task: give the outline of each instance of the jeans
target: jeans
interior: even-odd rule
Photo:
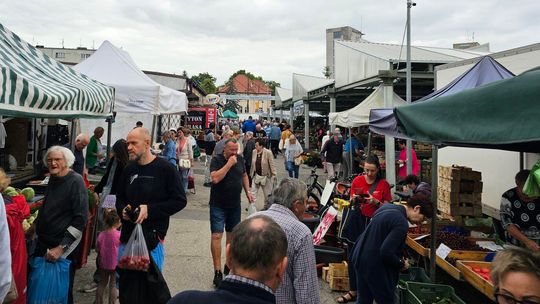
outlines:
[[[188,191],[188,176],[190,169],[184,169],[180,168],[179,171],[181,175],[181,180],[184,191],[187,195]]]
[[[294,165],[296,164],[292,161],[287,161],[286,166],[287,170],[289,174],[289,177],[298,179],[299,175],[299,165]]]
[[[210,217],[211,233],[223,233],[224,229],[227,232],[231,232],[236,225],[241,221],[241,206],[230,208],[223,208],[210,204]]]

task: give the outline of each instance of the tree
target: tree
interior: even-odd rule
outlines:
[[[324,77],[328,79],[332,76],[332,74],[330,70],[330,67],[329,66],[325,66],[322,73],[323,73]]]
[[[188,78],[188,74],[186,70],[183,70],[182,75],[184,77]]]
[[[215,83],[217,79],[213,76],[207,72],[203,72],[205,73],[200,73],[191,77],[192,80],[197,82],[203,89],[207,94],[211,94],[215,93],[217,89]]]
[[[275,95],[275,89],[276,87],[280,87],[280,83],[279,83],[275,81],[269,80],[271,81],[264,81],[264,82],[270,89],[271,94],[274,95]]]

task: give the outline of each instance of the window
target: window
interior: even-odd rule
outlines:
[[[90,54],[80,54],[80,58],[83,60],[88,58],[92,55]]]
[[[333,38],[335,39],[339,39],[343,36],[342,35],[341,31],[335,31],[337,32],[333,32]]]
[[[64,59],[65,57],[65,53],[63,52],[56,52],[55,54],[55,58],[60,59]]]

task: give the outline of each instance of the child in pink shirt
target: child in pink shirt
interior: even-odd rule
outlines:
[[[95,303],[99,304],[103,303],[103,295],[108,285],[109,291],[109,304],[114,304],[116,300],[118,291],[117,292],[115,280],[116,279],[115,270],[117,265],[118,255],[118,250],[120,243],[120,232],[118,229],[121,225],[120,219],[115,209],[105,209],[104,212],[103,219],[106,230],[99,233],[97,240],[96,249],[99,256],[98,264],[99,268],[100,278],[96,294],[96,299]]]

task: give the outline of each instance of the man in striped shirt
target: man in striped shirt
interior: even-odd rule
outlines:
[[[320,303],[320,298],[318,281],[316,271],[315,255],[311,232],[307,226],[298,219],[302,218],[306,208],[307,194],[307,188],[305,184],[297,179],[288,178],[281,181],[280,185],[273,192],[271,200],[272,205],[268,210],[256,213],[256,215],[265,215],[273,219],[284,230],[287,237],[288,244],[287,255],[289,263],[287,267],[283,282],[276,291],[276,303],[291,304],[316,304]]]

